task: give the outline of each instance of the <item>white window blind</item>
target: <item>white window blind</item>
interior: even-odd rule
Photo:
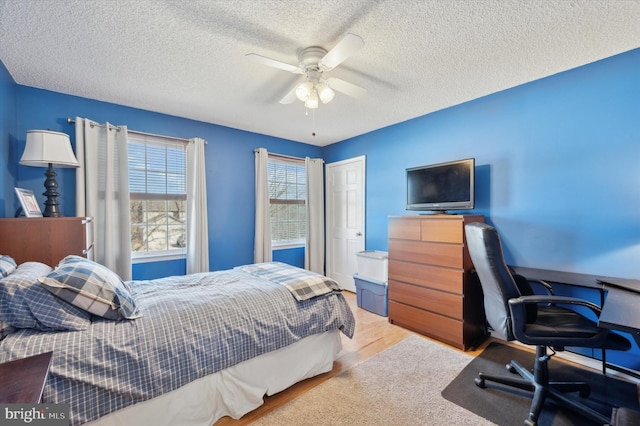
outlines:
[[[128,136],[128,157],[131,223],[132,252],[134,258],[146,255],[163,255],[184,253],[186,245],[186,197],[186,144],[180,141],[149,135],[140,135],[131,132]]]
[[[299,161],[291,160],[270,156],[267,167],[270,205],[271,230],[272,246],[279,247],[304,244],[306,235],[306,172],[304,164]]]

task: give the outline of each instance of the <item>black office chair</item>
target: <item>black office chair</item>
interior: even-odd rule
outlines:
[[[517,340],[525,344],[537,346],[533,374],[514,360],[506,366],[510,372],[519,374],[522,378],[488,376],[481,372],[475,380],[477,387],[486,388],[485,382],[490,381],[533,392],[533,398],[528,418],[524,420],[524,425],[536,425],[547,396],[556,400],[560,407],[567,408],[601,424],[608,424],[610,419],[580,402],[564,395],[569,392],[579,392],[581,397],[588,397],[590,387],[584,382],[554,382],[549,380],[548,361],[556,351],[562,351],[567,346],[624,350],[630,349],[631,345],[628,340],[603,328],[598,327],[597,323],[578,313],[565,307],[573,305],[586,306],[599,316],[600,308],[593,303],[576,298],[548,295],[523,295],[504,261],[500,239],[495,229],[485,223],[469,223],[465,227],[468,249],[483,290],[486,318],[494,333],[508,341]],[[547,346],[553,350],[551,356],[547,352]]]

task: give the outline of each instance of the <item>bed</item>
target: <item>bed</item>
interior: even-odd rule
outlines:
[[[341,347],[340,332],[351,338],[355,325],[353,314],[335,282],[325,277],[278,262],[242,266],[231,270],[144,281],[119,282],[105,298],[108,302],[101,306],[103,294],[84,297],[95,270],[87,268],[106,268],[81,258],[69,257],[55,268],[31,261],[19,265],[0,280],[0,363],[53,350],[52,364],[43,395],[43,403],[69,403],[71,425],[172,424],[209,426],[223,416],[238,418],[262,404],[264,395],[272,395],[303,379],[329,371]],[[82,289],[74,288],[68,276],[84,282]]]

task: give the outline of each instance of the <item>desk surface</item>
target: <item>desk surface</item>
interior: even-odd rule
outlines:
[[[509,266],[513,271],[529,279],[538,279],[554,283],[572,285],[590,288],[601,289],[607,290],[611,286],[620,288],[636,292],[640,292],[640,280],[585,274],[533,268],[525,267],[519,267]]]
[[[640,347],[640,293],[619,288],[612,287],[607,289],[607,295],[599,318],[598,325],[602,327],[626,332],[632,335]]]
[[[604,285],[605,289],[610,289],[614,287],[635,292],[640,293],[640,280],[629,279],[606,277],[599,278],[599,282]]]

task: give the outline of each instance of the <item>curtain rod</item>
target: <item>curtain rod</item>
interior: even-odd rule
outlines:
[[[306,160],[303,158],[292,156],[287,155],[268,152],[268,156],[284,159],[296,161],[303,162]],[[254,149],[254,153],[258,153],[258,149]]]
[[[104,124],[97,123],[91,122],[90,125],[92,127],[96,126],[99,127],[106,127],[106,125]],[[73,119],[68,117],[67,119],[67,123],[70,124],[74,124],[75,122],[75,120]],[[112,125],[111,126],[118,131],[120,131],[120,127]]]
[[[192,142],[188,139],[169,136],[155,134],[132,130],[128,129],[127,132],[135,135],[155,137],[164,139],[177,141],[185,143],[189,143]],[[75,123],[75,120],[71,118],[67,118],[67,123],[71,124]],[[102,127],[106,126],[98,123],[91,123],[92,125],[96,125]],[[114,126],[119,132],[120,127]]]

